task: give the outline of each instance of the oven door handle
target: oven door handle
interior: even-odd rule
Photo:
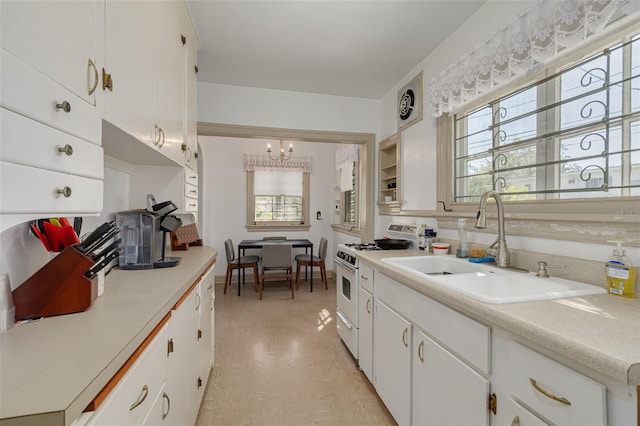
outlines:
[[[354,273],[356,272],[356,269],[351,266],[346,266],[348,265],[340,261],[334,259],[334,263],[341,267],[342,267],[348,270],[349,272]]]
[[[344,323],[345,327],[349,330],[351,330],[353,327],[352,323],[351,323],[341,311],[337,310],[336,313],[336,314],[340,320]]]

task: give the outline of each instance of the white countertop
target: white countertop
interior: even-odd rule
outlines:
[[[104,294],[97,298],[86,312],[45,318],[37,322],[18,325],[0,336],[0,423],[14,417],[31,416],[25,424],[69,424],[73,422],[175,304],[218,255],[217,249],[208,247],[191,247],[186,251],[173,252],[173,256],[182,257],[181,263],[174,268],[134,271],[114,270],[106,277]]]
[[[588,368],[628,385],[640,385],[640,298],[629,299],[607,294],[541,301],[501,304],[487,304],[429,281],[426,277],[422,279],[380,261],[381,258],[430,255],[421,250],[357,251],[358,257],[369,265],[415,290],[476,319],[490,326],[496,326],[529,340]]]

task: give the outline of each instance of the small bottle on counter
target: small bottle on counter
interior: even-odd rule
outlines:
[[[432,253],[433,251],[432,244],[435,240],[436,232],[432,229],[429,228],[425,229],[425,250],[427,250]]]
[[[635,298],[635,292],[636,270],[632,265],[624,250],[621,248],[622,241],[609,241],[607,242],[617,243],[617,249],[613,250],[613,254],[608,259],[605,266],[605,271],[608,288],[610,294],[631,298]]]
[[[423,223],[419,232],[418,247],[420,250],[424,250],[425,248],[425,235],[426,225],[424,224]]]
[[[467,218],[458,218],[458,235],[459,239],[458,243],[458,247],[456,251],[456,257],[461,258],[469,258],[469,251],[467,235],[466,230],[466,226]]]

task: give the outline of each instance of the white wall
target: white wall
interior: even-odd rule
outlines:
[[[266,89],[253,88],[206,83],[198,83],[198,118],[200,122],[218,123],[265,127],[310,130],[377,133],[379,126],[379,101],[375,100]]]
[[[411,210],[430,210],[436,208],[436,137],[435,120],[431,116],[429,104],[429,83],[432,78],[451,64],[489,38],[492,32],[501,29],[517,18],[518,14],[524,12],[534,5],[536,1],[502,1],[490,0],[484,5],[431,54],[424,59],[413,71],[409,73],[391,90],[381,99],[381,138],[387,137],[397,130],[396,111],[396,101],[397,91],[418,73],[423,70],[424,86],[423,102],[424,110],[424,117],[422,121],[410,127],[403,132],[403,150],[402,154],[403,170],[402,182],[404,209]],[[603,239],[603,244],[592,244],[534,238],[508,236],[509,247],[558,255],[605,261],[611,253],[614,246]],[[491,234],[469,232],[470,243],[491,244],[495,239],[495,235]],[[396,220],[405,223],[425,223],[435,226],[435,222],[432,218],[416,217],[403,217]],[[635,264],[640,264],[640,249],[636,247],[627,248],[627,254]],[[393,218],[383,218],[378,221],[377,234],[382,235],[386,226]],[[438,236],[457,240],[457,231],[440,230]]]
[[[312,157],[312,171],[310,179],[310,188],[312,196],[310,202],[310,231],[282,232],[249,232],[246,228],[246,175],[243,164],[243,155],[247,153],[260,154],[266,152],[267,140],[200,136],[199,143],[202,156],[201,184],[202,206],[205,213],[203,218],[202,235],[205,245],[212,246],[219,250],[224,259],[224,241],[228,238],[232,239],[237,250],[237,244],[243,239],[260,239],[265,236],[284,235],[290,238],[307,238],[314,243],[314,253],[317,254],[317,246],[322,236],[331,240],[331,224],[333,211],[334,167],[334,144],[303,142],[294,142],[294,156]],[[332,270],[334,248],[330,242],[327,257],[327,269]],[[221,260],[223,266],[216,274],[221,275],[226,267],[225,261]],[[322,220],[316,220],[316,211],[321,211]]]

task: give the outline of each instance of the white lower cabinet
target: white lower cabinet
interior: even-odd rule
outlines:
[[[212,267],[171,312],[169,319],[113,389],[109,393],[86,424],[91,425],[191,425],[195,424],[199,409],[213,361],[213,333],[214,279],[213,268]]]
[[[380,300],[376,299],[374,303],[375,308],[374,323],[374,351],[375,355],[374,362],[374,385],[376,390],[396,421],[401,425],[410,425],[411,392],[411,323],[404,318]]]
[[[196,419],[200,401],[196,399],[198,372],[196,358],[197,351],[198,309],[199,297],[196,287],[172,313],[171,317],[169,339],[171,348],[169,352],[166,391],[171,401],[171,408],[165,419],[166,424],[170,425],[183,424],[194,424]]]
[[[508,392],[541,417],[553,424],[572,425],[607,425],[606,388],[602,385],[530,349],[511,340],[509,344],[509,357]]]
[[[86,424],[97,426],[103,425],[107,426],[118,425],[122,426],[129,425],[140,425],[149,415],[158,396],[161,396],[167,370],[167,345],[168,327],[164,326],[158,333],[111,392],[107,396]]]
[[[488,425],[490,418],[487,402],[489,397],[490,331],[488,327],[454,311],[442,305],[379,272],[375,272],[373,331],[373,356],[374,384],[379,395],[397,422],[402,425]]]
[[[505,411],[505,416],[504,414],[505,421],[510,421],[511,426],[544,426],[548,424],[536,416],[512,398],[508,398],[504,407],[500,409]]]
[[[429,337],[421,330],[414,328],[413,338],[412,385],[412,425],[423,425],[455,426],[464,425],[489,425],[489,413],[485,396],[489,394],[489,381]]]
[[[359,359],[358,358],[359,367],[371,382],[373,382],[373,301],[373,295],[362,287],[360,287],[358,301],[359,306],[358,308],[359,328],[358,337]]]

